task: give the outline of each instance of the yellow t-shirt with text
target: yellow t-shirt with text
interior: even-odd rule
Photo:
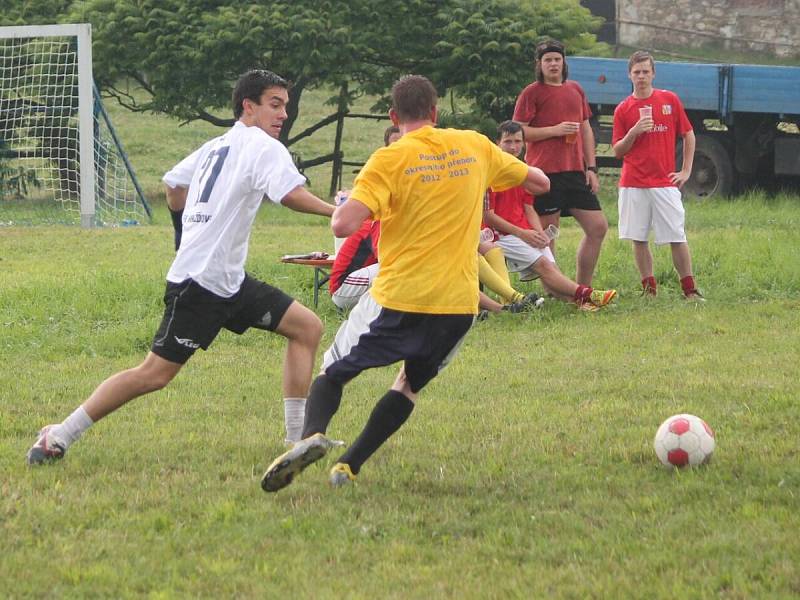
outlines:
[[[378,246],[380,269],[371,289],[374,298],[382,307],[406,312],[436,314],[476,314],[478,307],[478,280],[477,251],[484,196],[488,187],[500,191],[520,185],[529,171],[526,164],[500,149],[486,137],[474,131],[439,129],[426,126],[403,135],[400,140],[375,152],[356,178],[349,198],[363,202],[372,212],[373,218],[381,221],[381,234]]]

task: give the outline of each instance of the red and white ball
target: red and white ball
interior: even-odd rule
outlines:
[[[701,465],[709,462],[715,448],[715,436],[713,431],[703,419],[690,414],[679,414],[670,417],[661,424],[657,431],[654,442],[654,447],[657,455],[662,464],[670,468]]]

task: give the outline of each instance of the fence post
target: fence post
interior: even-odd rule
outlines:
[[[345,81],[340,87],[340,91],[337,111],[337,123],[334,146],[334,152],[329,196],[333,197],[337,191],[341,187],[343,164],[342,166],[343,156],[341,146],[345,115],[348,111],[347,99],[348,95],[348,85]]]

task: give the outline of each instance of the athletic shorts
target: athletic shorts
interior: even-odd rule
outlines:
[[[178,283],[167,282],[164,298],[165,308],[162,320],[151,347],[153,353],[169,361],[184,364],[198,348],[207,349],[223,327],[240,335],[250,327],[273,331],[278,325],[294,299],[276,288],[246,275],[239,291],[230,298],[221,297],[207,290],[191,279]]]
[[[324,355],[323,370],[329,377],[343,385],[365,370],[404,361],[405,373],[412,391],[416,394],[441,371],[454,358],[474,320],[474,315],[442,315],[402,312],[381,307],[368,293],[363,295],[337,332],[334,342]]]
[[[361,296],[368,291],[379,270],[379,262],[374,264],[358,269],[347,275],[343,282],[332,295],[333,303],[339,308],[343,310],[348,310],[357,304]]]
[[[595,210],[602,210],[598,200],[586,182],[586,173],[578,171],[568,171],[570,172],[548,173],[550,181],[550,189],[548,193],[536,196],[534,203],[534,208],[538,215],[550,215],[558,213],[565,217],[571,216],[570,209]]]
[[[647,242],[650,230],[655,231],[655,244],[662,244],[686,242],[685,227],[685,211],[682,203],[680,190],[676,187],[648,188],[640,188],[620,187],[618,207],[619,211],[619,238]]]
[[[516,236],[512,235],[502,235],[494,243],[501,248],[505,256],[509,271],[514,273],[525,271],[543,257],[551,262],[556,263],[550,247],[546,247],[542,249],[533,247]]]

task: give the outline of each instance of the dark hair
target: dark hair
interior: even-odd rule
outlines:
[[[535,70],[536,80],[542,84],[544,81],[544,75],[541,69],[541,59],[545,53],[556,52],[561,54],[564,59],[563,64],[562,79],[562,83],[568,79],[568,67],[565,54],[565,46],[560,42],[556,40],[547,40],[537,44],[535,52]]]
[[[407,75],[400,78],[393,86],[391,91],[392,107],[401,122],[405,122],[429,119],[432,109],[436,106],[438,98],[436,90],[432,83],[426,77],[417,75]]]
[[[387,146],[389,145],[389,140],[392,135],[400,132],[399,127],[395,125],[390,125],[392,126],[387,127],[383,134],[384,145]]]
[[[289,88],[289,83],[283,78],[271,71],[260,69],[255,69],[242,74],[237,81],[232,96],[232,101],[234,117],[238,120],[243,113],[243,100],[248,99],[259,105],[261,96],[266,89],[273,87]]]
[[[651,67],[654,72],[655,68],[653,56],[649,52],[640,50],[633,53],[630,58],[628,64],[628,73],[632,70],[633,65],[640,62],[649,61]]]
[[[513,135],[517,133],[522,132],[524,140],[524,131],[522,127],[519,123],[509,120],[499,123],[497,130],[497,140],[500,141],[504,135]]]

